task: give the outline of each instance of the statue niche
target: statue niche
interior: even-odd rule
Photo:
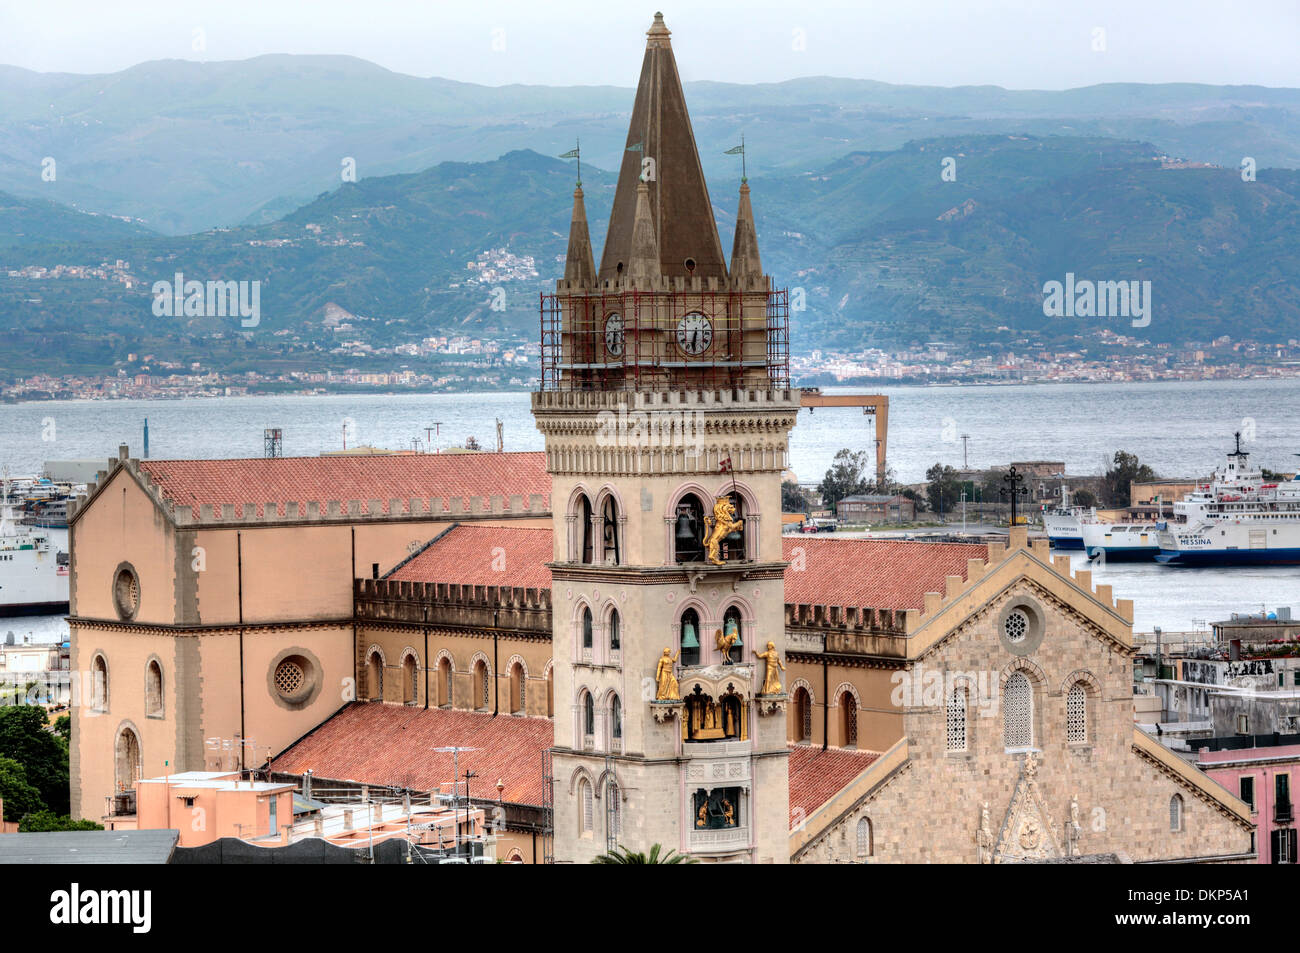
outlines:
[[[741,794],[741,788],[720,788],[709,791],[701,788],[696,791],[693,797],[694,829],[699,830],[730,829],[740,826],[740,816],[739,809]]]
[[[686,713],[683,722],[683,740],[698,742],[733,740],[747,740],[747,705],[735,691],[731,688],[717,700],[704,693],[700,685],[696,685],[693,692],[685,698]]]

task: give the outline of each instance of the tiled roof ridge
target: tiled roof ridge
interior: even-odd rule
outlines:
[[[523,494],[450,495],[380,499],[323,499],[292,500],[284,499],[213,503],[178,500],[168,494],[168,482],[155,478],[153,464],[244,465],[314,462],[324,465],[365,461],[408,462],[417,458],[407,455],[364,455],[360,456],[146,460],[130,457],[127,446],[121,446],[118,458],[108,458],[107,468],[99,471],[83,496],[78,496],[69,506],[69,519],[75,518],[119,470],[126,470],[174,524],[246,523],[345,522],[360,520],[390,520],[471,516],[517,515],[550,515],[548,499],[545,493],[529,493],[526,502]],[[516,452],[516,456],[544,457],[540,451]],[[457,461],[461,455],[438,455]]]

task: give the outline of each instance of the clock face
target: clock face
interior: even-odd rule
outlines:
[[[609,355],[617,357],[622,355],[624,348],[624,325],[622,317],[617,313],[612,313],[606,319],[604,333],[605,348]]]
[[[690,355],[700,355],[709,348],[712,342],[713,329],[710,322],[706,316],[699,312],[692,312],[683,316],[679,321],[677,327],[677,342],[679,347]]]

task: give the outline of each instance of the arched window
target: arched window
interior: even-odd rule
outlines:
[[[511,667],[510,684],[510,697],[515,707],[513,712],[521,714],[526,712],[526,678],[522,665],[517,662]]]
[[[736,638],[730,649],[728,657],[732,663],[737,663],[743,660],[743,625],[739,606],[730,606],[724,614],[723,629],[724,637],[734,634]]]
[[[622,731],[622,717],[621,700],[616,694],[612,699],[610,721],[611,719],[611,738],[616,743],[621,742],[623,736]]]
[[[594,540],[593,510],[589,499],[583,494],[578,510],[578,518],[581,524],[579,530],[581,541],[581,545],[579,561],[585,564],[593,564],[595,551]]]
[[[1179,832],[1183,830],[1183,811],[1184,803],[1181,795],[1176,794],[1171,797],[1169,805],[1170,821],[1170,832]]]
[[[476,707],[481,710],[485,710],[491,707],[491,689],[489,673],[485,662],[481,659],[474,664],[474,682]]]
[[[163,693],[161,668],[157,660],[150,660],[146,668],[146,679],[145,708],[147,715],[158,717],[163,716]]]
[[[547,717],[554,717],[554,693],[553,668],[548,668],[545,673],[546,685]]]
[[[1086,742],[1088,738],[1086,705],[1087,701],[1087,693],[1083,683],[1076,682],[1069,690],[1067,694],[1067,741],[1072,742]]]
[[[873,855],[873,832],[870,819],[864,817],[859,820],[856,827],[856,854],[859,860]]]
[[[582,617],[582,648],[586,653],[590,653],[593,647],[593,616],[590,607],[584,607]]]
[[[409,654],[403,659],[402,670],[403,701],[410,706],[418,703],[418,666],[414,655]]]
[[[851,692],[845,691],[840,695],[840,707],[842,722],[843,747],[857,747],[858,716],[857,701]]]
[[[793,702],[794,709],[792,723],[795,733],[795,740],[799,742],[807,742],[811,740],[812,734],[812,707],[810,695],[806,688],[800,687],[795,690]]]
[[[438,677],[437,681],[438,703],[440,707],[451,707],[453,702],[453,671],[451,661],[448,657],[443,657],[438,664]]]
[[[103,655],[97,653],[92,664],[92,707],[97,712],[106,712],[108,707],[108,682],[106,661]]]
[[[1028,748],[1033,746],[1033,713],[1032,688],[1026,675],[1022,672],[1016,672],[1007,680],[1004,690],[1003,708],[1004,728],[1004,743],[1006,748]]]
[[[115,780],[118,791],[133,791],[135,783],[142,777],[141,766],[142,758],[138,736],[132,728],[123,726],[119,731],[115,744]]]
[[[588,692],[584,692],[582,700],[582,719],[584,748],[594,747],[595,723],[594,697]]]
[[[609,645],[611,653],[617,653],[621,651],[620,615],[616,609],[611,611],[608,622],[609,630]]]
[[[703,548],[705,507],[698,495],[689,492],[681,498],[676,507],[677,517],[673,528],[674,536],[674,551],[675,561],[679,563],[702,561],[704,554]]]
[[[721,546],[721,557],[728,561],[742,560],[746,558],[745,529],[745,502],[739,493],[733,492],[728,495],[733,506],[735,514],[734,518],[739,521],[740,527],[724,537]]]
[[[579,783],[580,820],[580,835],[589,835],[593,832],[594,820],[594,813],[593,792],[590,782],[584,778]]]
[[[689,608],[682,613],[680,621],[680,639],[679,643],[680,653],[679,660],[682,665],[698,665],[700,661],[700,621],[699,616],[695,609]]]
[[[371,652],[367,660],[367,687],[371,701],[383,701],[383,662],[381,654],[376,650]]]
[[[606,565],[617,565],[621,564],[619,541],[619,528],[617,508],[612,494],[605,498],[602,510],[603,560]]]
[[[967,751],[967,739],[968,689],[964,686],[957,686],[953,690],[948,700],[946,718],[946,747],[948,751]]]

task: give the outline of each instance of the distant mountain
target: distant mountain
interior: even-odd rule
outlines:
[[[157,233],[139,224],[104,215],[82,212],[51,201],[19,197],[0,191],[0,249],[21,245],[67,243],[146,237]]]
[[[763,264],[782,286],[801,289],[808,309],[792,314],[793,348],[885,346],[940,339],[985,345],[1026,336],[1060,342],[1103,325],[1131,334],[1128,320],[1044,317],[1042,285],[1070,273],[1091,281],[1152,281],[1153,319],[1140,335],[1175,345],[1222,334],[1268,341],[1300,336],[1300,171],[1264,169],[1249,183],[1234,169],[1195,168],[1163,161],[1149,143],[1074,137],[968,136],[913,142],[898,150],[852,153],[809,173],[750,176]],[[354,355],[331,353],[344,340],[389,349],[432,335],[462,333],[536,341],[538,295],[562,271],[574,181],[574,164],[517,150],[487,163],[446,162],[414,174],[365,178],[324,193],[279,221],[178,237],[135,235],[70,245],[27,244],[5,250],[8,263],[42,265],[127,260],[133,284],[0,277],[0,330],[9,345],[0,356],[0,372],[110,368],[128,352],[155,353],[175,362],[262,369],[357,366]],[[261,324],[249,332],[231,318],[154,316],[150,287],[178,272],[188,279],[261,281]],[[602,247],[615,177],[583,163],[583,182],[593,242]],[[724,249],[731,247],[738,180],[733,172],[710,183]],[[49,209],[44,234],[56,234],[66,210]],[[328,315],[351,314],[342,331]],[[0,235],[10,229],[0,209]]]
[[[135,216],[165,234],[193,233],[211,227],[264,222],[340,184],[343,160],[353,158],[360,178],[419,171],[443,161],[484,161],[521,148],[555,156],[582,140],[585,161],[604,168],[618,167],[633,90],[615,87],[486,86],[402,75],[352,57],[272,55],[227,62],[154,61],[106,75],[43,74],[0,66],[0,187],[104,213]],[[917,139],[999,133],[1128,139],[1153,143],[1160,152],[1232,167],[1250,155],[1260,167],[1300,168],[1300,90],[1179,84],[1111,84],[1064,91],[1014,91],[993,87],[924,87],[819,77],[772,84],[687,83],[685,89],[709,179],[734,173],[735,158],[721,155],[745,134],[754,175],[817,170],[849,151],[891,151]],[[59,163],[55,182],[41,181],[40,162],[48,155]]]

